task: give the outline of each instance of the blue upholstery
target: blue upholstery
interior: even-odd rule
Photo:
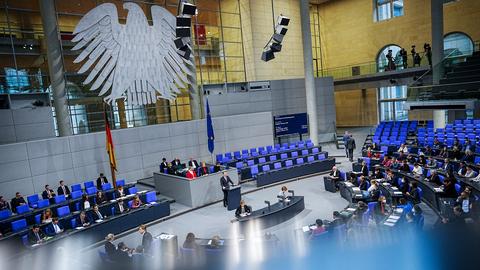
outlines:
[[[77,191],[81,191],[82,190],[81,185],[82,184],[75,184],[71,186],[71,191],[73,192]]]
[[[21,219],[16,221],[15,221],[11,223],[12,230],[13,232],[17,232],[27,228],[27,223],[26,219]]]
[[[248,166],[251,166],[255,164],[254,160],[248,160],[247,163]],[[243,165],[242,166],[243,168]]]
[[[304,156],[308,155],[308,150],[305,149],[301,151],[301,154]]]
[[[125,179],[121,179],[116,181],[116,185],[117,187],[121,186],[125,186]]]
[[[274,155],[273,155],[269,157],[269,160],[272,161],[276,161],[277,159],[278,158]]]
[[[70,220],[70,224],[72,229],[76,228],[77,226],[76,218],[74,218]]]
[[[287,153],[282,153],[280,156],[281,159],[287,159],[288,157]]]
[[[269,152],[270,153],[273,148],[274,147],[270,145],[266,147],[267,152]]]
[[[69,206],[63,206],[58,208],[57,209],[57,215],[58,217],[62,217],[66,216],[70,214],[70,211]]]
[[[216,160],[217,162],[221,162],[223,157],[223,154],[217,154],[216,156]]]
[[[293,158],[298,157],[298,152],[297,151],[293,151],[292,153],[291,151],[291,157]]]
[[[31,195],[27,197],[27,201],[30,207],[35,208],[37,208],[37,203],[39,199],[39,195],[38,194],[34,194],[32,195]]]
[[[146,203],[156,202],[155,201],[157,200],[156,196],[156,192],[154,191],[149,191],[151,192],[147,192],[146,195]]]
[[[112,185],[109,183],[104,183],[106,184],[102,184],[102,190],[105,191],[112,189]]]
[[[253,152],[252,151],[251,156],[255,157],[259,156],[259,152]]]
[[[304,159],[302,158],[298,158],[297,157],[296,162],[297,165],[302,164],[304,163]]]
[[[455,189],[458,195],[460,195],[461,191],[461,185],[457,183],[455,185]]]
[[[324,156],[326,155],[322,153],[323,154],[319,154],[318,156],[318,160],[323,160],[327,157]]]
[[[127,205],[128,203],[128,208],[132,208],[133,202],[133,200],[132,200],[128,201]]]
[[[285,166],[288,167],[294,166],[293,165],[293,161],[292,160],[288,160],[285,162]]]
[[[22,243],[25,247],[29,247],[30,245],[29,241],[28,240],[28,234],[25,234],[21,236]]]
[[[1,210],[0,213],[0,220],[6,219],[10,217],[12,214],[10,210],[8,209],[3,209],[5,210]]]
[[[259,147],[258,149],[258,153],[259,152],[265,151],[265,147]]]
[[[58,204],[66,201],[66,199],[65,195],[58,195],[54,197],[55,203]]]
[[[39,225],[41,222],[41,215],[43,214],[38,214],[34,216],[35,224]]]
[[[237,159],[241,157],[241,155],[240,151],[235,151],[233,156]],[[226,155],[226,157],[230,158],[232,157],[230,157]]]
[[[259,163],[266,163],[266,158],[265,157],[261,157],[260,159],[259,157]]]
[[[138,191],[136,187],[132,187],[128,189],[129,194],[136,194]]]
[[[274,169],[280,169],[282,167],[280,162],[276,162],[275,164],[274,162]]]
[[[95,186],[93,181],[86,181],[88,182],[84,182],[84,186],[85,190],[91,187],[94,187]]]
[[[307,161],[308,162],[313,162],[314,160],[314,156],[308,156]]]
[[[346,180],[346,176],[345,172],[341,172],[340,170],[339,174],[340,178],[344,180]]]
[[[423,190],[419,187],[417,187],[417,189],[420,201],[423,197]]]
[[[373,213],[374,209],[377,204],[377,202],[369,202],[368,205],[368,211],[371,215]]]
[[[318,154],[319,153],[319,149],[316,147],[312,149],[312,154]]]
[[[258,173],[258,165],[253,165],[255,166],[251,166],[250,169],[252,177],[255,177]]]
[[[263,164],[262,169],[263,172],[270,171],[270,166],[268,165],[264,165]]]
[[[16,207],[17,214],[21,214],[25,213],[30,212],[30,209],[28,205],[27,204],[23,205],[17,206],[17,209]]]
[[[37,204],[38,209],[39,208],[43,208],[46,207],[50,205],[50,203],[49,199],[41,199],[43,200],[39,200]]]
[[[248,154],[248,150],[246,149],[242,149],[242,152],[241,150],[242,156],[244,154]]]
[[[88,195],[92,195],[96,194],[97,190],[96,187],[90,187],[86,189],[87,196]]]
[[[244,165],[244,163],[242,162],[236,162],[236,167],[237,169],[241,169]],[[250,161],[254,161],[252,160],[248,160],[247,163],[249,163]],[[252,164],[247,164],[250,165]]]
[[[81,197],[82,195],[82,191],[73,191],[75,192],[71,192],[71,199],[76,199]]]

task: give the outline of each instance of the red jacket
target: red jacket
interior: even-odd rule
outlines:
[[[196,171],[188,171],[186,174],[186,178],[191,179],[195,179],[197,176],[195,172]]]

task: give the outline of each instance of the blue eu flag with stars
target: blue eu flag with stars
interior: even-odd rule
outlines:
[[[214,133],[212,119],[211,117],[209,103],[207,98],[206,106],[207,118],[206,116],[207,124],[207,132],[208,144],[208,148],[210,153],[213,153],[214,149],[214,138],[215,140]]]

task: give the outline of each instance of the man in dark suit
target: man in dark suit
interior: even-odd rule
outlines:
[[[167,163],[166,158],[162,158],[162,163],[160,165],[160,172],[162,173],[166,172],[164,171],[168,166],[168,161]]]
[[[233,182],[228,175],[227,171],[225,171],[224,170],[223,175],[220,180],[221,187],[224,195],[223,202],[224,207],[227,207],[228,201],[227,202],[228,196],[228,191],[230,187],[230,183],[233,187],[234,183]]]
[[[176,171],[181,165],[181,163],[179,159],[178,158],[174,158],[176,159],[172,160],[171,165],[172,163],[172,168],[173,166]]]
[[[114,238],[114,234],[110,233],[105,238],[106,241],[104,247],[105,247],[105,251],[110,260],[115,260],[117,249],[115,245],[113,244]]]
[[[53,217],[51,224],[50,222],[45,229],[45,231],[48,236],[52,236],[52,237],[63,232],[64,230],[63,226],[62,226],[57,217]]]
[[[83,211],[82,211],[78,217],[77,220],[77,227],[88,227],[90,225],[91,221],[88,215]]]
[[[141,224],[138,229],[139,232],[142,236],[142,241],[143,251],[144,253],[151,254],[151,248],[153,240],[153,239],[152,235],[148,232],[147,231],[147,226],[143,224]]]
[[[65,185],[63,180],[60,180],[59,184],[61,185],[57,188],[57,194],[60,195],[65,195],[66,197],[70,196],[71,193],[68,187],[68,186]]]
[[[453,171],[453,165],[451,164],[449,159],[447,158],[446,160],[445,158],[445,162],[442,167],[442,170],[446,172],[447,173],[451,174]]]
[[[31,245],[38,244],[42,243],[44,241],[45,235],[40,229],[40,228],[36,223],[31,230],[29,232],[27,238],[29,242]]]
[[[351,163],[352,161],[353,163],[353,153],[356,148],[356,144],[354,139],[352,135],[350,133],[350,136],[347,141],[346,146],[345,146],[348,151],[348,157]]]
[[[106,177],[105,177],[103,173],[100,173],[100,174],[96,181],[97,188],[98,190],[102,190],[102,185],[108,183],[108,181]]]
[[[195,171],[199,166],[198,162],[191,157],[189,161],[188,162],[188,167],[192,167]]]
[[[91,213],[92,220],[96,221],[97,220],[102,220],[104,219],[104,215],[100,212],[98,205],[94,205],[94,206]]]
[[[55,195],[54,191],[51,189],[50,188],[48,184],[46,186],[45,184],[45,189],[42,193],[42,198],[45,199],[51,199],[56,196]]]
[[[367,165],[365,161],[362,162],[361,173],[362,175],[367,177],[369,174],[368,166]]]
[[[25,205],[26,203],[25,199],[21,196],[20,192],[16,192],[15,196],[16,197],[12,198],[10,205],[12,209],[12,212],[16,213],[17,212],[16,209],[18,206]]]
[[[429,178],[427,179],[428,181],[436,184],[440,186],[443,185],[443,184],[440,179],[439,175],[438,175],[436,170],[431,170],[431,174]]]

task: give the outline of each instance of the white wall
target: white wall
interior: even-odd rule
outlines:
[[[105,132],[94,133],[11,144],[0,145],[0,194],[9,199],[13,197],[16,190],[26,195],[41,191],[46,183],[56,188],[61,178],[69,184],[96,179],[99,173],[103,172],[110,178],[110,171],[105,146]],[[116,152],[118,168],[117,179],[126,178],[129,182],[152,176],[154,171],[158,171],[158,166],[163,156],[170,160],[176,157],[185,160],[192,156],[198,160],[211,162],[212,158],[208,150],[206,132],[206,119],[193,121],[181,122],[117,130],[112,131]],[[272,112],[263,112],[213,118],[213,122],[215,134],[215,153],[220,153],[248,148],[268,145],[273,143]]]

